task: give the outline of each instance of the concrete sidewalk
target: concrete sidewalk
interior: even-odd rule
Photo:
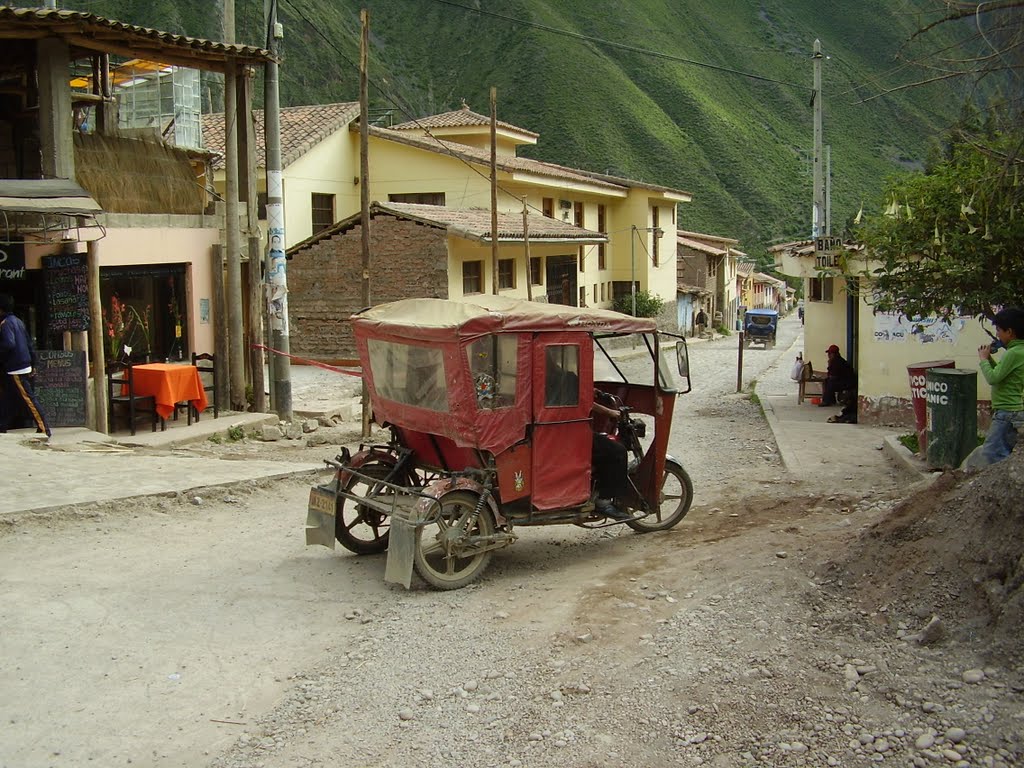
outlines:
[[[177,492],[256,479],[281,477],[299,473],[313,473],[324,465],[260,460],[223,460],[176,454],[172,448],[183,441],[187,430],[191,430],[188,441],[207,439],[215,431],[225,435],[229,427],[239,425],[248,429],[267,420],[263,414],[238,414],[229,418],[209,419],[185,428],[125,437],[131,444],[121,442],[83,428],[56,429],[49,443],[35,439],[34,435],[16,431],[0,435],[0,464],[4,469],[5,478],[0,499],[0,517],[27,512],[36,512],[72,504],[101,502]],[[137,451],[133,446],[146,446]]]
[[[840,407],[818,407],[807,401],[798,405],[797,398],[798,384],[789,377],[796,353],[803,351],[803,336],[802,332],[789,350],[785,351],[756,383],[755,392],[761,403],[787,470],[796,475],[834,476],[843,472],[845,468],[869,474],[873,472],[887,473],[896,468],[910,483],[930,476],[926,464],[898,442],[898,435],[911,430],[880,426],[828,423],[828,417],[839,413]]]

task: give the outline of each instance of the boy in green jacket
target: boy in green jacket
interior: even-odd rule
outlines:
[[[987,464],[995,463],[1007,459],[1018,440],[1018,434],[1024,427],[1024,310],[1017,308],[1006,308],[997,313],[994,319],[997,338],[1006,350],[998,362],[993,360],[990,345],[983,345],[978,349],[980,371],[991,387],[992,422],[980,451]]]

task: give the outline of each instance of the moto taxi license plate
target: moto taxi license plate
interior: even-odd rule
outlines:
[[[308,506],[308,510],[319,513],[334,516],[336,508],[336,497],[334,493],[329,491],[324,490],[318,487],[310,488]]]

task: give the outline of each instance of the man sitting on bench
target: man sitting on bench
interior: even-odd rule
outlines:
[[[856,373],[852,365],[842,357],[838,346],[833,344],[826,351],[828,359],[827,376],[823,384],[823,394],[820,407],[829,407],[839,404],[843,406],[842,412],[836,416],[830,417],[829,422],[834,423],[856,423],[857,419],[856,410],[856,398],[857,378]]]

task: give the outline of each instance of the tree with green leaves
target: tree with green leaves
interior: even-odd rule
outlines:
[[[971,94],[956,125],[938,142],[923,173],[891,179],[883,191],[883,212],[853,230],[867,247],[872,266],[876,309],[913,315],[992,317],[1000,306],[1024,304],[1024,114],[1021,99],[1021,74],[1024,69],[1024,0],[1000,0],[996,2],[936,2],[937,15],[911,36],[901,58],[925,72],[925,77],[885,92],[956,79],[971,85]],[[954,45],[928,48],[929,34],[940,28],[956,30]],[[909,54],[915,45],[919,48],[919,56]]]
[[[1019,128],[1011,131],[993,131],[983,144],[961,138],[950,143],[948,155],[923,173],[892,180],[883,194],[887,203],[884,212],[867,220],[857,232],[875,266],[872,277],[876,309],[909,315],[966,316],[991,317],[999,306],[1024,304],[1024,173],[1020,150],[1024,136]]]

